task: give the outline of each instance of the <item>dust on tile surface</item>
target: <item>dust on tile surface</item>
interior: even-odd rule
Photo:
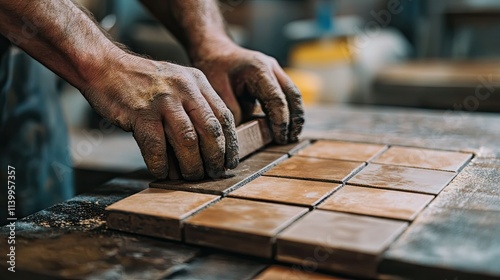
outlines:
[[[420,194],[407,192],[388,190],[346,185],[329,197],[317,207],[318,209],[345,212],[364,215],[374,216],[412,221],[418,214],[434,197],[433,195]]]
[[[317,158],[330,159],[334,159],[366,162],[386,149],[388,147],[384,145],[349,142],[324,140],[318,140],[317,142],[299,151],[297,155]]]
[[[151,192],[160,191],[205,197],[205,193],[228,195],[222,198],[211,194],[203,205],[196,214],[180,207],[178,213],[173,210],[163,215],[162,202],[147,199],[127,205],[121,204],[123,210],[109,206],[108,213],[125,213],[128,208],[141,209],[132,205],[152,205],[130,215],[139,217],[139,223],[131,224],[150,230],[157,230],[163,219],[169,229],[155,236],[180,240],[183,232],[185,242],[265,258],[273,258],[273,248],[276,248],[276,260],[298,264],[314,254],[317,248],[322,248],[326,253],[326,259],[318,263],[318,268],[365,277],[376,277],[378,261],[381,253],[401,234],[420,212],[454,177],[459,169],[470,160],[471,154],[439,151],[401,147],[390,147],[382,145],[320,140],[312,144],[305,142],[279,147],[271,147],[243,161],[234,172],[236,176],[228,179],[199,182],[154,182],[151,187],[186,190],[193,192],[173,191],[150,188]],[[258,275],[258,279],[289,278],[300,274],[291,274],[290,268],[279,266],[271,266]],[[141,220],[145,214],[160,218],[156,220]],[[315,279],[335,279],[306,273],[304,277],[320,277]],[[313,205],[318,208],[308,212]],[[292,155],[288,160],[285,154]],[[206,206],[219,199],[216,203]],[[145,233],[131,230],[136,233]]]
[[[336,183],[332,183],[313,181],[292,179],[262,176],[229,194],[230,197],[245,198],[279,203],[303,205],[304,206],[313,206],[337,189],[342,185]]]
[[[185,225],[185,236],[186,242],[194,244],[209,246],[262,257],[271,257],[272,253],[272,248],[271,239],[281,230],[293,222],[309,210],[304,207],[292,206],[286,205],[231,198],[225,198],[186,220]]]
[[[181,221],[197,211],[220,199],[214,195],[167,190],[149,188],[119,201],[107,207],[107,224],[109,228],[135,233],[162,238],[178,240],[182,240]]]
[[[398,166],[374,164],[370,163],[352,178],[348,180],[348,184],[374,187],[407,191],[437,195],[455,176],[455,173],[451,172],[436,170],[431,170]]]
[[[391,147],[377,158],[372,161],[375,163],[413,167],[442,170],[456,172],[470,160],[473,154],[467,153],[457,152],[407,147],[394,146]]]
[[[267,176],[274,176],[290,178],[315,180],[341,183],[351,176],[366,164],[364,162],[360,162],[337,160],[302,157],[295,156],[285,161],[263,174]]]
[[[277,240],[277,260],[282,261],[302,264],[304,260],[318,254],[318,247],[321,251],[322,261],[317,261],[317,265],[321,268],[351,273],[360,276],[372,277],[376,275],[377,258],[406,228],[408,223],[404,222],[321,210],[313,210],[279,234]]]
[[[119,211],[123,212],[176,219],[183,219],[185,218],[198,209],[218,199],[220,197],[214,195],[159,189],[150,188],[142,191],[117,202],[107,207],[105,211]]]
[[[319,210],[314,210],[306,215],[291,226],[278,235],[278,240],[286,240],[306,244],[314,244],[356,252],[365,253],[375,255],[381,253],[389,244],[406,226],[406,222],[375,218],[356,215]]]

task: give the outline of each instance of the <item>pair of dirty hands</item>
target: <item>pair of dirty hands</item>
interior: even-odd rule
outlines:
[[[200,59],[193,60],[193,64],[196,68],[185,67],[166,62],[158,62],[132,55],[126,55],[122,58],[119,71],[113,70],[111,75],[105,74],[99,82],[99,87],[87,90],[84,94],[97,111],[127,131],[132,131],[148,168],[153,175],[161,179],[167,178],[169,173],[169,158],[174,153],[178,161],[182,178],[189,180],[199,180],[205,177],[217,178],[223,175],[226,169],[233,169],[239,164],[238,147],[235,126],[253,111],[258,99],[269,121],[275,142],[282,144],[297,141],[304,122],[301,94],[274,58],[233,45],[207,53]],[[166,145],[171,145],[172,149],[168,149]]]

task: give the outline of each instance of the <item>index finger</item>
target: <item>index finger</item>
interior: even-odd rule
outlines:
[[[294,142],[298,141],[298,137],[302,130],[305,121],[304,116],[304,112],[302,98],[301,93],[292,81],[280,66],[276,62],[273,69],[279,83],[286,97],[290,114],[289,141]]]
[[[246,86],[252,95],[259,99],[267,116],[268,115],[274,140],[279,144],[286,144],[288,141],[288,129],[290,118],[287,99],[274,75],[269,71],[262,71],[248,77],[250,78],[246,81]]]
[[[225,167],[229,169],[233,169],[237,167],[239,163],[239,155],[238,153],[239,149],[234,118],[232,113],[227,107],[223,101],[211,86],[206,79],[200,79],[200,87],[201,93],[205,98],[219,122],[222,127],[223,132],[225,139]]]

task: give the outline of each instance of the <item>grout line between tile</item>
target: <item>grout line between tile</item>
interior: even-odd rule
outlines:
[[[381,156],[384,152],[386,152],[390,147],[389,145],[385,145],[383,149],[382,149],[366,161],[367,164]]]
[[[360,162],[364,164],[360,166],[351,171],[351,173],[350,173],[343,179],[341,183],[344,184],[346,184],[348,180],[349,180],[357,174],[362,170],[368,165],[366,162]]]
[[[390,147],[401,147],[414,148],[431,150],[442,151],[454,152],[470,154],[475,154],[475,152],[471,152],[476,150],[478,149],[472,148],[459,148],[455,149],[433,148],[413,145],[395,144],[393,144],[385,142],[371,142],[355,140],[349,140],[337,138],[328,138],[316,137],[314,138],[304,138],[304,140],[309,139],[311,142],[311,144],[316,142],[319,141],[333,141],[346,142],[362,144],[383,145]]]
[[[440,171],[444,172],[453,173],[458,173],[458,170],[457,172],[450,170],[439,169],[433,168],[419,167],[407,165],[400,165],[386,163],[374,162],[369,162],[369,164],[373,164],[389,166],[401,167],[417,169],[426,170]]]
[[[358,213],[346,211],[344,211],[336,209],[337,210],[321,209],[317,208],[317,210],[332,212],[342,213],[354,215],[364,217],[369,217],[381,219],[399,221],[409,223],[409,224],[413,222],[413,221],[416,217],[412,220],[402,219],[401,218],[385,217],[375,215]],[[424,210],[422,209],[419,213]]]
[[[314,210],[312,209],[307,209],[309,210],[303,213],[303,214],[299,216],[287,225],[282,228],[278,231],[277,231],[275,235],[271,237],[270,242],[271,240],[271,258],[272,260],[276,260],[277,248],[277,244],[276,240],[279,234],[291,226],[296,223],[309,213],[310,213]]]
[[[315,207],[313,206],[296,203],[290,202],[275,201],[266,199],[262,199],[250,197],[232,196],[227,196],[228,198],[232,198],[246,200],[258,202],[262,202],[269,203],[284,205],[301,207],[303,208],[307,208],[311,210]]]
[[[341,159],[331,158],[323,158],[314,156],[300,155],[295,155],[292,157],[307,158],[311,159],[316,159],[328,161],[340,161],[344,162],[361,163],[365,163],[366,165],[366,161],[352,160]]]
[[[326,200],[333,196],[333,195],[339,191],[347,184],[343,183],[340,183],[341,186],[335,189],[324,197],[325,198],[320,199],[320,201],[319,201],[313,206],[313,210],[315,209],[319,209],[317,207],[321,204]]]
[[[181,233],[181,242],[185,243],[185,227],[184,222],[188,219],[192,217],[200,212],[217,203],[221,201],[223,197],[219,196],[219,198],[211,202],[197,210],[194,211],[184,218],[179,220],[179,226]]]
[[[286,154],[283,154],[283,156],[277,159],[264,167],[253,174],[245,178],[245,179],[229,188],[223,191],[222,192],[221,197],[227,197],[227,195],[253,181],[259,177],[264,175],[264,173],[268,171],[284,161],[290,157]]]
[[[393,188],[383,187],[379,187],[363,184],[351,183],[347,182],[346,185],[361,187],[364,187],[377,189],[388,190],[405,192],[412,193],[416,193],[430,195],[437,196],[442,190],[437,194],[427,192],[412,190],[399,189]],[[446,188],[446,186],[442,189]],[[448,182],[447,186],[449,184]]]
[[[339,180],[330,180],[311,178],[303,178],[287,176],[277,175],[270,175],[264,174],[261,176],[280,178],[294,179],[298,180],[311,181],[321,182],[334,183],[343,184],[343,182]]]
[[[437,198],[441,192],[443,192],[453,181],[464,168],[471,163],[472,159],[476,156],[475,155],[474,153],[473,155],[469,160],[469,161],[462,166],[462,167],[448,183],[438,194],[434,195],[432,196],[434,196],[421,211],[419,211],[411,222],[409,226],[411,226],[412,223],[428,208],[432,206],[432,204]]]

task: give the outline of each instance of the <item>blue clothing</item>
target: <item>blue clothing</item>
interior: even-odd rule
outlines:
[[[70,198],[74,195],[73,184],[73,171],[69,151],[69,145],[67,129],[62,114],[58,93],[57,76],[28,55],[17,48],[11,47],[4,54],[0,53],[0,176],[2,184],[6,187],[7,181],[7,165],[15,167],[16,175],[15,181],[16,213],[17,217],[25,216]],[[0,205],[7,206],[7,187],[0,192]],[[3,207],[0,211],[0,224],[6,223],[7,207]],[[6,45],[0,37],[0,45]]]

